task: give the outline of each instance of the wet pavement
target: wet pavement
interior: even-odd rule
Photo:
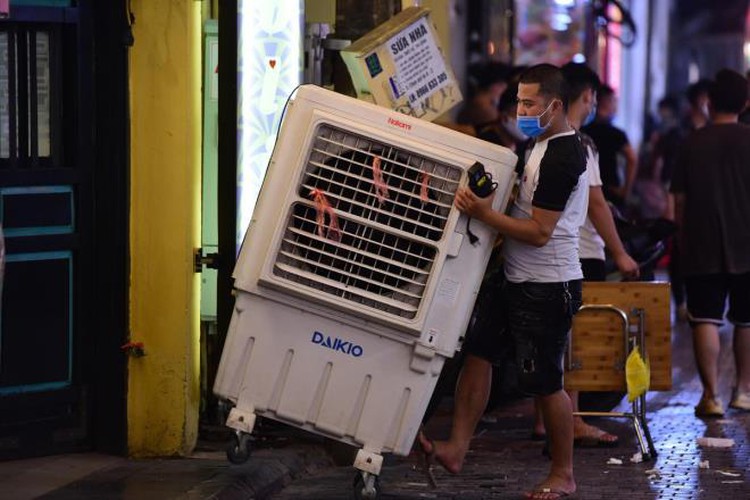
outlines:
[[[192,455],[185,458],[133,459],[93,453],[82,453],[0,462],[0,500],[21,500],[41,498],[47,500],[102,499],[155,500],[178,499],[216,499],[231,500],[267,498],[300,476],[332,467],[333,463],[323,439],[300,430],[265,420],[258,423],[253,440],[253,451],[250,460],[240,466],[228,463],[225,450],[229,442],[229,431],[224,427],[208,426]]]
[[[350,465],[351,449],[289,427],[269,423],[261,426],[254,453],[245,465],[229,465],[224,456],[222,441],[202,442],[191,458],[181,459],[135,460],[92,454],[79,454],[0,463],[0,499],[156,499],[189,498],[243,499],[256,498],[293,499],[352,499],[354,470]],[[639,448],[631,425],[626,419],[598,418],[590,421],[621,437],[619,447],[575,449],[575,467],[578,490],[576,499],[750,499],[750,412],[728,411],[722,419],[700,420],[692,412],[702,390],[694,369],[689,330],[685,324],[677,324],[673,336],[673,391],[648,394],[647,419],[658,454],[654,460],[638,463],[630,461]],[[414,454],[408,457],[387,456],[380,478],[381,498],[425,499],[488,499],[517,498],[544,477],[550,463],[542,454],[542,443],[530,440],[531,400],[523,399],[503,403],[492,414],[496,423],[481,423],[461,475],[451,475],[436,467],[437,489],[430,488]],[[728,402],[734,374],[729,330],[722,330],[721,386],[723,402]],[[447,436],[450,422],[450,400],[446,400],[426,428],[431,438]],[[728,448],[704,448],[696,443],[702,436],[734,439],[734,445]],[[608,463],[612,458],[622,461],[622,465]],[[629,411],[629,406],[621,404],[619,409]]]
[[[673,339],[673,391],[648,394],[647,418],[658,456],[650,461],[635,463],[631,461],[639,450],[632,424],[627,419],[597,418],[589,421],[620,436],[620,445],[615,448],[576,448],[574,457],[578,491],[574,499],[750,499],[750,413],[730,409],[722,419],[702,420],[695,417],[693,408],[700,396],[701,386],[694,369],[690,332],[686,324],[675,325]],[[382,498],[423,499],[487,499],[518,498],[545,477],[550,462],[541,454],[543,444],[530,439],[532,407],[529,399],[504,405],[493,412],[497,423],[481,423],[462,472],[453,476],[435,467],[438,488],[430,489],[415,454],[409,457],[388,457],[380,481]],[[273,499],[351,499],[354,473],[350,467],[325,469],[317,474],[295,481]],[[722,395],[724,402],[728,402],[734,374],[729,329],[722,330],[721,386],[725,389]],[[427,432],[433,439],[447,436],[450,423],[449,408],[444,408],[428,423]],[[733,438],[735,444],[728,449],[698,447],[697,439],[703,437]],[[616,410],[630,411],[630,405],[622,403]],[[611,459],[618,459],[622,464],[610,464]]]

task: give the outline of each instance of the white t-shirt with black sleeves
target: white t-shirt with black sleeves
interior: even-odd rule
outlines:
[[[579,255],[580,259],[588,259],[605,260],[605,242],[596,230],[590,218],[587,216],[580,230]],[[599,154],[595,144],[591,138],[586,135],[579,132],[585,148],[587,160],[586,168],[589,181],[589,187],[593,187],[602,186],[599,164]]]
[[[533,207],[562,212],[549,241],[543,247],[536,247],[508,236],[504,243],[505,271],[508,280],[515,283],[526,282],[552,283],[583,279],[579,258],[579,231],[586,218],[588,205],[589,175],[583,175],[586,171],[586,154],[581,138],[575,131],[571,130],[536,142],[530,152],[522,175],[519,192],[511,211],[511,216],[520,219],[531,219]]]

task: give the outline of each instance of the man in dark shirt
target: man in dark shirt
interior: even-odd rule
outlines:
[[[734,350],[737,383],[729,407],[750,411],[750,250],[750,133],[750,126],[738,123],[738,115],[745,105],[748,95],[748,81],[739,73],[726,69],[718,72],[709,94],[713,122],[691,134],[682,146],[671,188],[675,198],[676,220],[680,227],[680,237],[686,281],[688,316],[694,335],[694,352],[703,386],[702,398],[695,408],[696,415],[702,417],[720,417],[725,410],[719,398],[718,377],[718,364],[720,344],[718,331],[723,322],[727,294],[729,298],[728,320],[734,324]]]
[[[707,125],[709,121],[709,91],[712,85],[712,80],[703,78],[688,86],[686,93],[688,108],[680,123],[680,133],[681,139],[676,145],[676,150],[680,150],[683,142],[690,133]],[[681,321],[687,317],[687,309],[685,301],[685,286],[682,260],[683,258],[680,243],[677,238],[673,238],[670,247],[668,272],[671,285],[671,292],[677,312],[677,319]],[[674,218],[675,203],[674,198],[671,194],[668,198],[668,204],[665,216],[669,218]],[[672,177],[664,179],[668,187],[671,182]],[[674,172],[674,161],[672,165]]]
[[[617,99],[612,88],[607,85],[602,85],[597,92],[598,102],[596,116],[593,122],[580,130],[593,139],[599,152],[599,161],[602,184],[602,188],[606,199],[620,209],[624,209],[633,187],[637,171],[637,156],[624,131],[611,124],[617,110]],[[625,173],[624,178],[621,182],[618,166],[618,157],[624,157],[625,163]]]
[[[661,99],[658,104],[658,111],[660,118],[660,125],[651,138],[652,150],[647,163],[646,170],[653,180],[658,181],[664,186],[668,186],[671,181],[677,154],[680,144],[684,139],[683,132],[680,127],[679,118],[679,104],[676,98],[668,96]]]
[[[681,125],[685,133],[688,133],[703,127],[709,122],[709,90],[712,84],[710,79],[703,78],[688,86],[686,93],[688,104],[688,109],[682,120]]]

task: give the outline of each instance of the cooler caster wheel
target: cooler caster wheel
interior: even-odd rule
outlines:
[[[366,472],[358,472],[354,478],[353,488],[354,498],[357,500],[376,500],[380,498],[380,491],[379,476],[374,475]]]
[[[230,463],[235,464],[243,464],[249,459],[251,452],[251,447],[250,434],[244,433],[238,430],[233,436],[227,447],[226,452],[227,457]]]

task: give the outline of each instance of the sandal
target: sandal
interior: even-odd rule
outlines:
[[[431,488],[437,488],[437,483],[433,473],[433,465],[436,447],[434,441],[426,437],[422,430],[420,430],[416,441],[421,452],[421,458],[420,462],[424,474]],[[427,441],[431,450],[428,452],[422,440]]]
[[[525,493],[525,499],[532,499],[555,500],[571,496],[574,493],[547,487],[544,487]]]
[[[747,411],[750,411],[750,393],[745,393],[741,392],[737,389],[735,389],[732,400],[729,405],[730,408]]]

